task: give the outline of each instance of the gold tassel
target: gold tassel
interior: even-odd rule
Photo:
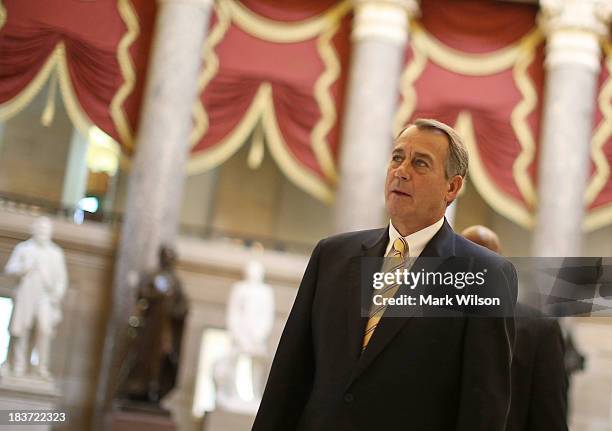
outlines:
[[[258,169],[261,165],[263,160],[264,154],[264,137],[263,130],[260,123],[255,128],[252,137],[251,141],[251,145],[247,159],[247,163],[249,167],[253,170]]]
[[[50,77],[46,103],[41,117],[41,124],[46,127],[49,127],[52,123],[54,118],[55,112],[55,107],[56,97],[58,82],[58,75],[57,70],[54,69],[51,73],[51,77]]]

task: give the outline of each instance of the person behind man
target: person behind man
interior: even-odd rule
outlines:
[[[507,431],[567,431],[567,399],[568,379],[564,366],[564,343],[561,329],[556,319],[545,317],[540,311],[519,302],[516,307],[516,338],[512,366],[512,397],[510,414],[508,418]],[[474,225],[462,231],[464,237],[501,255],[501,245],[496,233],[484,226]]]
[[[435,120],[419,120],[402,131],[396,139],[388,167],[385,188],[386,207],[391,219],[389,227],[342,234],[321,240],[313,251],[279,344],[253,429],[257,431],[318,430],[333,430],[490,431],[504,431],[510,400],[510,368],[514,331],[513,318],[433,317],[418,318],[381,316],[384,310],[362,318],[360,279],[363,261],[370,257],[387,256],[403,260],[419,257],[415,265],[425,257],[475,257],[504,275],[502,289],[513,303],[516,299],[516,271],[505,259],[456,235],[444,218],[445,209],[455,199],[461,188],[468,168],[467,150],[456,132],[448,126]]]

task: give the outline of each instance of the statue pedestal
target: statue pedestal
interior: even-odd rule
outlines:
[[[7,375],[0,376],[0,410],[54,410],[58,409],[61,394],[54,382],[30,376],[21,376],[19,377]],[[35,431],[51,431],[53,425],[40,424],[36,425],[19,426],[19,428]],[[68,412],[67,422],[69,423],[70,419]]]
[[[147,411],[143,408],[138,410],[116,410],[111,413],[111,431],[177,431],[177,427],[175,423],[167,412],[159,411]]]
[[[206,412],[204,419],[204,424],[203,431],[248,431],[252,429],[255,416],[246,414],[226,411],[217,409],[211,412]]]

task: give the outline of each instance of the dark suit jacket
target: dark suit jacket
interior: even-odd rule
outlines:
[[[558,323],[555,319],[545,317],[538,311],[522,304],[517,304],[516,315],[516,339],[512,367],[512,399],[507,431],[567,431],[567,395],[568,379],[564,365],[564,343],[562,333]]]
[[[363,355],[361,349],[366,318],[360,317],[360,257],[383,256],[388,242],[388,228],[337,235],[320,241],[313,252],[280,341],[253,429],[257,431],[322,430],[504,431],[510,402],[510,380],[511,350],[514,340],[513,318],[445,318],[383,318]],[[516,302],[516,273],[513,266],[503,258],[455,234],[446,222],[423,250],[421,257],[477,256],[503,272],[507,285],[503,287]]]

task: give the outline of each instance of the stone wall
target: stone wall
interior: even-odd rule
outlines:
[[[53,123],[48,128],[41,124],[41,117],[46,99],[46,90],[42,92],[20,113],[5,123],[0,150],[0,192],[7,192],[52,201],[61,201],[64,176],[73,127],[59,98],[56,101]]]

